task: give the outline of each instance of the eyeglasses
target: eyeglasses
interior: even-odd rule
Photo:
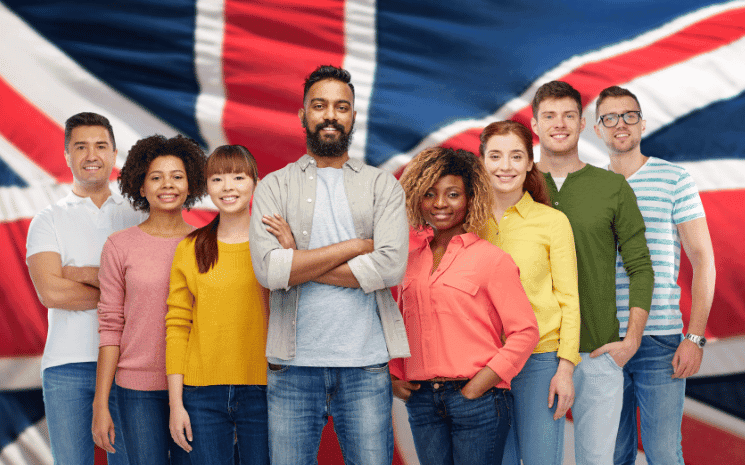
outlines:
[[[618,122],[622,118],[627,125],[632,125],[638,124],[642,117],[641,111],[629,111],[622,114],[611,113],[609,114],[603,115],[598,118],[598,123],[602,122],[605,127],[609,128],[617,126]]]

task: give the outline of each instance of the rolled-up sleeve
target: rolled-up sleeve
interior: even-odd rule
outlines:
[[[283,218],[287,218],[280,205],[278,197],[280,190],[279,180],[276,175],[270,174],[258,184],[253,199],[249,239],[253,267],[257,279],[261,285],[270,290],[288,289],[294,250],[282,248],[275,236],[267,230],[261,219],[265,215],[280,214]]]
[[[399,182],[390,173],[382,172],[376,180],[373,233],[374,249],[372,253],[358,256],[348,261],[350,269],[359,283],[362,290],[366,293],[398,285],[403,278],[407,266],[409,230],[405,208],[405,195]]]

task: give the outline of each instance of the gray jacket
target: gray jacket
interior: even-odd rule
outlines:
[[[259,282],[271,291],[270,310],[266,356],[287,360],[294,359],[296,351],[296,325],[299,288],[289,286],[293,249],[283,249],[274,235],[267,231],[261,220],[263,215],[280,214],[290,225],[298,250],[307,249],[310,239],[316,192],[316,164],[312,157],[304,155],[298,161],[268,175],[259,183],[254,194],[249,241],[254,272]],[[351,159],[344,164],[344,184],[357,236],[363,239],[374,239],[374,252],[356,257],[346,262],[365,293],[375,292],[377,306],[390,358],[409,357],[410,353],[403,319],[389,289],[401,281],[405,272],[408,255],[408,225],[405,210],[405,196],[399,182],[389,173],[365,164],[361,160]]]

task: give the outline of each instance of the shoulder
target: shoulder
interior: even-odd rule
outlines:
[[[622,184],[626,182],[624,176],[606,169],[596,167],[588,164],[586,170],[586,175],[590,177],[595,181],[599,183],[610,183],[613,185],[618,185]]]
[[[131,226],[131,227],[112,233],[108,238],[107,242],[110,242],[118,246],[130,243],[134,241],[140,241],[143,239],[140,234],[141,232],[138,226]]]

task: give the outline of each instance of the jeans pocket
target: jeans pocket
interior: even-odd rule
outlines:
[[[188,392],[193,392],[197,391],[199,387],[197,386],[193,386],[184,384],[183,387],[183,391]]]
[[[388,371],[388,361],[383,363],[370,365],[362,367],[361,368],[365,371],[369,372],[370,373],[384,373]]]
[[[603,354],[607,359],[609,364],[615,369],[619,371],[622,371],[623,369],[624,368],[620,367],[613,357],[610,355],[611,354],[607,352]]]
[[[675,334],[673,335],[650,335],[644,337],[649,337],[649,340],[656,345],[671,352],[675,352],[682,341],[682,334]]]
[[[285,372],[289,369],[290,365],[286,365],[276,364],[269,363],[267,366],[267,373],[270,374],[280,374]]]

